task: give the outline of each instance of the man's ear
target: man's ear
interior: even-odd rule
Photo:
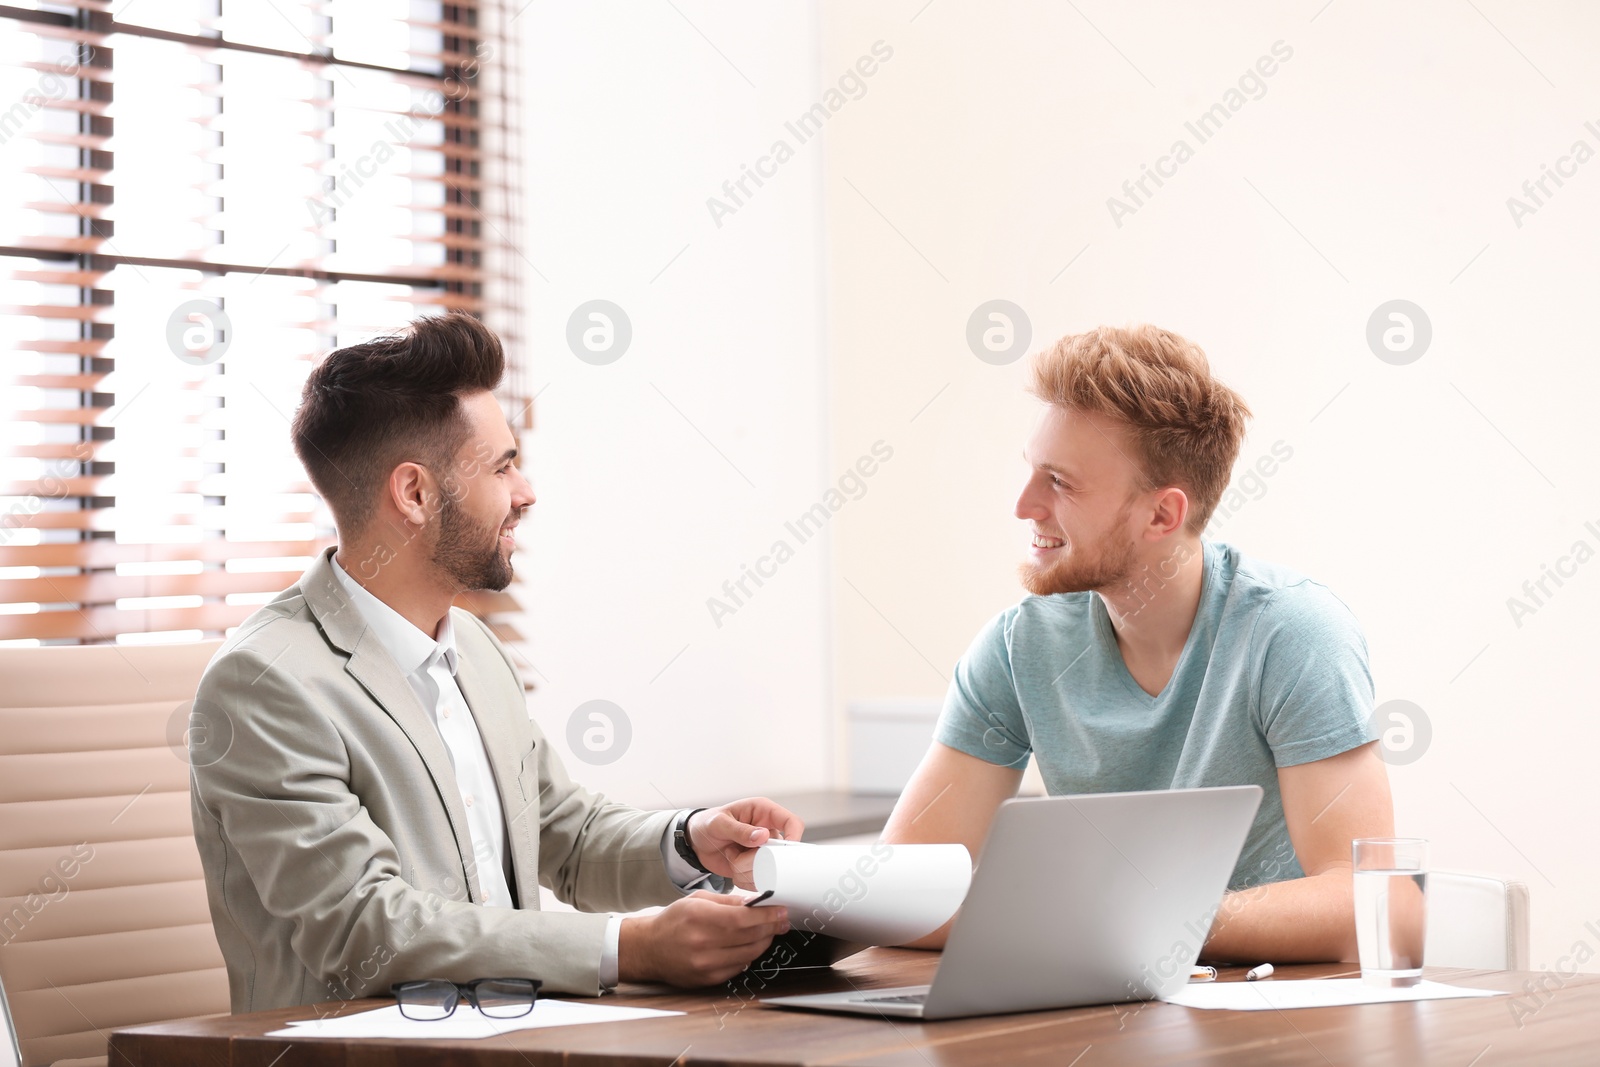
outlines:
[[[406,522],[419,527],[426,525],[437,508],[438,495],[431,473],[418,463],[408,461],[397,465],[391,472],[387,482],[388,499]]]
[[[1182,530],[1190,507],[1190,503],[1186,494],[1180,487],[1168,486],[1156,491],[1153,503],[1153,510],[1147,532],[1160,537],[1165,537]]]

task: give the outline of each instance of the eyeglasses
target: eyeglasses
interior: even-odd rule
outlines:
[[[536,979],[514,978],[481,978],[465,983],[436,979],[418,980],[396,983],[390,987],[403,1017],[418,1021],[435,1021],[451,1016],[461,1000],[465,999],[487,1018],[517,1018],[531,1013],[542,981]]]

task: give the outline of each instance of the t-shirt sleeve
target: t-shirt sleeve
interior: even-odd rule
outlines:
[[[999,614],[982,629],[956,667],[935,733],[936,742],[1000,766],[1024,767],[1031,752],[1029,736],[1018,699],[1009,646],[1009,634],[1015,608]]]
[[[1374,695],[1366,642],[1353,613],[1326,588],[1309,582],[1279,590],[1263,608],[1252,636],[1252,657],[1259,665],[1256,710],[1258,725],[1269,744],[1277,767],[1295,766],[1338,755],[1375,739],[1370,726]]]

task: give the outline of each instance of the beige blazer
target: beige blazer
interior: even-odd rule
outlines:
[[[291,587],[249,618],[211,661],[200,683],[190,732],[192,815],[215,928],[229,975],[232,1009],[242,1012],[387,993],[391,982],[418,978],[535,977],[551,992],[596,994],[606,915],[539,912],[536,883],[583,912],[632,910],[677,899],[682,894],[667,877],[659,843],[674,813],[641,811],[607,801],[574,783],[526,708],[524,692],[504,647],[474,615],[455,609],[459,684],[483,739],[505,811],[517,909],[484,907],[465,813],[446,746],[415,692],[333,578],[330,549]]]

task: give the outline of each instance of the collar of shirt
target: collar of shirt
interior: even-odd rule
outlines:
[[[345,571],[335,558],[331,560],[335,578],[381,644],[405,675],[425,674],[435,659],[441,658],[452,677],[456,673],[457,657],[452,619],[448,611],[442,620],[434,637],[430,637],[387,604],[362,586]]]

